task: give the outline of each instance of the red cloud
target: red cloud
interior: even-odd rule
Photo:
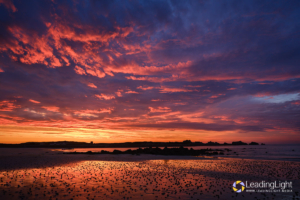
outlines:
[[[0,124],[3,125],[17,125],[18,123],[18,121],[20,121],[24,120],[24,118],[12,116],[7,115],[3,114],[0,114]]]
[[[77,74],[82,75],[86,75],[86,74],[85,70],[80,67],[76,65],[74,69]]]
[[[135,91],[129,90],[130,91],[126,91],[125,93],[132,94],[139,94],[139,93]]]
[[[144,86],[146,87],[140,86],[136,88],[138,89],[147,90],[151,90],[155,88],[156,87]]]
[[[28,100],[33,103],[39,104],[41,102],[31,99]]]
[[[97,88],[97,86],[92,83],[89,83],[86,85],[92,88]]]
[[[42,64],[53,68],[65,65],[70,65],[69,57],[77,65],[75,68],[76,73],[83,75],[85,73],[83,69],[78,66],[79,65],[85,68],[87,74],[101,78],[105,77],[104,67],[108,64],[103,62],[103,57],[97,53],[99,48],[107,48],[109,42],[114,39],[119,40],[125,37],[134,30],[130,27],[115,27],[115,32],[99,32],[94,29],[81,25],[77,25],[85,32],[79,34],[75,32],[75,30],[66,24],[53,23],[45,22],[45,24],[48,28],[48,31],[42,35],[38,35],[28,31],[18,26],[10,26],[8,29],[15,38],[1,46],[1,51],[6,51],[13,60],[18,60],[23,63],[28,64]],[[75,49],[63,42],[65,40],[83,43],[82,51]],[[113,75],[110,71],[105,69],[109,75]],[[54,56],[54,51],[59,52]],[[113,58],[108,54],[112,62]],[[115,52],[115,56],[120,53]],[[107,50],[111,53],[113,52],[108,49]]]
[[[133,62],[131,63],[127,63],[120,66],[116,66],[110,65],[112,66],[107,66],[103,69],[106,71],[111,71],[117,73],[131,74],[138,75],[155,75],[165,73],[170,73],[168,74],[177,73],[181,73],[190,66],[191,66],[192,62],[191,61],[188,61],[184,62],[180,62],[176,64],[171,64],[159,67],[155,66],[140,66],[137,64]]]
[[[105,73],[100,70],[100,69],[96,67],[86,66],[86,72],[91,75],[94,76],[101,78],[105,77]]]
[[[16,105],[13,103],[16,101],[11,101],[5,100],[1,102],[0,103],[0,111],[11,111],[17,108],[19,108],[22,106]]]
[[[14,12],[18,11],[17,10],[17,8],[16,8],[11,0],[0,0],[0,4],[4,4],[4,6],[8,9],[12,10]]]
[[[11,59],[17,61],[27,64],[42,64],[52,68],[66,66],[70,65],[70,61],[76,64],[74,69],[77,74],[84,75],[90,75],[103,78],[107,75],[114,76],[114,73],[132,74],[135,76],[127,76],[126,79],[137,80],[143,80],[153,82],[190,81],[207,81],[209,80],[222,81],[234,80],[247,82],[252,80],[261,81],[280,81],[292,78],[299,78],[300,75],[290,74],[291,73],[281,74],[264,73],[258,76],[257,72],[249,72],[245,73],[228,71],[221,71],[216,74],[214,70],[208,71],[200,71],[193,73],[189,70],[191,66],[196,64],[195,61],[188,60],[169,64],[160,63],[149,57],[144,63],[156,63],[148,66],[138,64],[134,59],[126,59],[125,55],[141,53],[141,52],[148,53],[156,49],[155,44],[147,43],[139,45],[135,43],[128,43],[125,39],[129,33],[134,33],[138,35],[138,31],[127,27],[123,28],[116,26],[114,31],[108,32],[100,32],[87,26],[75,23],[72,25],[55,22],[52,23],[44,22],[48,29],[42,36],[35,33],[30,33],[18,26],[11,26],[8,29],[15,38],[10,41],[3,44],[0,50],[8,53]],[[219,53],[213,53],[208,55],[203,54],[203,59],[220,58],[227,59],[226,55]],[[64,40],[76,42],[81,44],[81,48],[75,48],[67,44]],[[109,44],[113,41],[119,45],[119,48],[112,48]],[[84,31],[77,33],[73,27],[77,27]]]
[[[85,110],[75,111],[74,114],[79,116],[86,117],[97,117],[97,115],[95,114],[108,113],[110,114],[114,109],[113,108],[109,108],[107,109],[91,110],[87,110],[89,109]]]
[[[150,110],[150,112],[168,112],[173,111],[169,108],[167,107],[157,107],[159,108],[148,107]]]
[[[54,112],[59,112],[59,107],[53,106],[44,106],[41,108],[43,108],[49,111]]]
[[[160,89],[160,93],[169,93],[184,92],[192,92],[196,90],[192,90],[184,88],[173,88],[162,86]]]
[[[49,45],[51,44],[49,41],[47,36],[45,36],[39,37],[38,35],[26,33],[26,31],[25,31],[19,27],[15,26],[7,28],[15,38],[16,40],[11,41],[11,43],[4,44],[4,46],[2,50],[10,50],[15,54],[10,56],[12,56],[17,55],[15,56],[19,56],[19,60],[23,63],[28,64],[43,64],[53,68],[57,67],[61,67],[62,65],[58,58],[53,54],[53,48]],[[25,47],[23,48],[20,44],[19,46],[19,42],[23,43]]]
[[[119,91],[115,92],[118,97],[122,97],[122,93],[120,93],[124,91],[122,90],[117,90]]]
[[[238,88],[229,88],[226,90],[236,90]]]
[[[178,74],[175,73],[167,77],[161,77],[157,75],[157,76],[143,76],[139,77],[135,76],[126,76],[125,78],[127,79],[145,81],[153,82],[158,83],[168,82],[179,81],[187,81],[191,82],[198,81],[235,81],[235,83],[244,83],[256,81],[282,81],[294,78],[300,78],[300,75],[289,74],[277,75],[272,75],[265,73],[266,74],[260,77],[255,73],[251,74],[250,73],[244,74],[240,74],[232,75],[229,73],[225,72],[217,74],[211,75],[204,74],[204,75],[200,74],[196,75],[191,73],[189,73],[186,71],[181,71],[183,72],[178,72]]]
[[[115,96],[113,95],[109,95],[100,93],[102,94],[98,95],[95,95],[97,98],[107,100],[115,99]]]

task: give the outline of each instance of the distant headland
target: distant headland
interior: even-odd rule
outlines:
[[[129,148],[150,147],[173,147],[186,146],[184,147],[193,146],[221,146],[244,145],[259,145],[259,143],[255,142],[247,143],[240,141],[229,143],[207,142],[208,143],[197,142],[193,142],[190,140],[185,140],[182,142],[146,142],[148,141],[142,142],[136,142],[114,143],[97,143],[89,142],[91,143],[81,142],[68,141],[46,142],[30,142],[18,144],[6,144],[0,143],[0,148]],[[261,145],[266,145],[263,143],[261,143]]]

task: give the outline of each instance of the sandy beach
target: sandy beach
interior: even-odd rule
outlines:
[[[48,149],[0,149],[0,199],[242,199],[299,199],[300,180],[300,163],[287,161],[272,161],[228,158],[183,156],[127,155],[66,155],[59,151],[52,151]],[[247,181],[292,181],[293,185],[292,192],[247,192],[237,193],[233,191],[232,185],[236,180]]]

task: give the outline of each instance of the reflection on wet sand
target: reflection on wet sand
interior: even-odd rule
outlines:
[[[0,171],[0,199],[229,199],[233,198],[242,199],[290,199],[297,198],[297,192],[299,192],[300,164],[295,162],[242,160],[236,159],[212,160],[169,160],[155,160],[128,162],[104,161],[86,161],[76,162],[61,166],[12,170]],[[247,193],[245,192],[238,194],[232,191],[232,183],[237,180],[259,181],[264,180],[292,180],[295,187],[292,193]]]

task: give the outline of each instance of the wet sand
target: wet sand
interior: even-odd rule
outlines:
[[[43,149],[29,148],[0,148],[0,170],[9,170],[29,168],[35,168],[50,167],[59,166],[67,164],[72,163],[83,161],[125,161],[132,162],[136,161],[157,160],[171,159],[176,160],[190,160],[217,159],[217,157],[199,156],[200,157],[188,156],[175,156],[153,155],[143,155],[145,154],[137,155],[129,155],[131,154],[119,155],[95,154],[96,155],[82,154],[73,155],[71,154],[63,154],[64,152],[60,150]]]
[[[231,159],[183,156],[125,155],[66,155],[59,152],[46,149],[0,149],[0,199],[99,199],[299,199],[300,183],[300,162]],[[238,194],[232,190],[232,183],[238,180],[246,181],[293,181],[293,192],[284,193],[280,192],[275,193],[243,192]]]

